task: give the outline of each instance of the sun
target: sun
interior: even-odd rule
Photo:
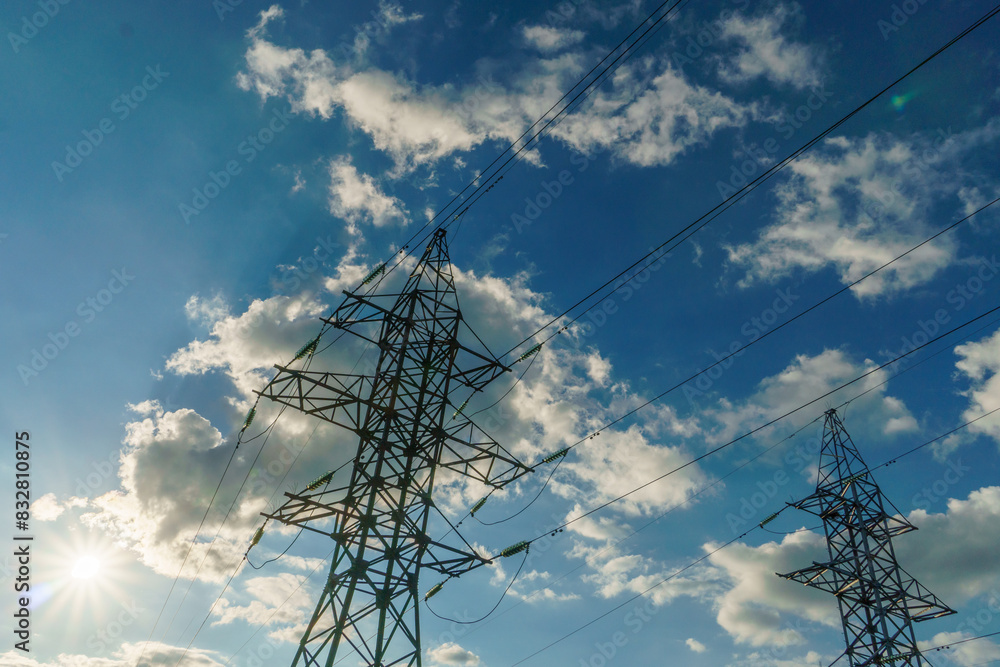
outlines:
[[[82,580],[90,580],[95,578],[101,572],[101,561],[93,556],[86,555],[78,558],[75,562],[70,575],[75,579]]]

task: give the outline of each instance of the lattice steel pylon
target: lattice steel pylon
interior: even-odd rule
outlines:
[[[449,394],[464,387],[477,392],[507,369],[479,343],[479,351],[458,341],[463,324],[443,231],[437,231],[400,293],[364,297],[346,292],[345,302],[324,322],[375,344],[380,352],[373,375],[307,371],[277,365],[278,374],[260,395],[348,429],[360,438],[349,485],[330,489],[330,474],[322,476],[299,493],[287,493],[284,505],[264,517],[330,536],[336,542],[326,585],[291,664],[331,667],[343,642],[348,643],[368,666],[421,665],[418,583],[422,568],[453,577],[489,562],[460,537],[462,549],[434,541],[428,534],[436,470],[443,468],[497,487],[530,471],[450,404]]]
[[[790,573],[778,575],[834,594],[838,600],[847,647],[844,653],[853,667],[865,665],[924,665],[911,624],[955,613],[898,566],[891,538],[917,529],[901,516],[891,516],[884,511],[883,495],[834,409],[826,413],[816,492],[793,506],[819,516],[823,523],[830,560]]]

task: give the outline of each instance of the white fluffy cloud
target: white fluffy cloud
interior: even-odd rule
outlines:
[[[305,291],[292,297],[282,296],[254,300],[245,312],[237,316],[224,315],[225,310],[217,309],[208,340],[197,340],[171,355],[166,362],[166,370],[179,375],[201,375],[211,371],[223,370],[236,382],[244,397],[249,397],[265,383],[272,365],[290,359],[298,348],[316,334],[317,327],[316,318],[324,312],[325,306],[313,292]]]
[[[982,417],[987,413],[1000,407],[1000,330],[983,339],[959,345],[955,349],[955,353],[962,358],[955,365],[969,382],[971,387],[965,392],[971,402],[961,417],[965,422]],[[994,414],[980,420],[968,427],[969,433],[986,433],[1000,443],[1000,416]]]
[[[742,83],[758,77],[764,77],[774,83],[791,85],[800,89],[820,85],[822,54],[814,47],[790,41],[782,32],[785,27],[801,19],[801,7],[783,4],[766,14],[750,18],[738,13],[722,24],[722,35],[729,43],[737,46],[737,52],[727,58],[720,70],[720,75],[728,81]]]
[[[218,652],[194,648],[185,649],[155,641],[133,644],[126,643],[114,652],[112,658],[92,657],[83,655],[62,653],[52,660],[43,662],[30,657],[23,652],[12,650],[0,655],[0,662],[7,667],[134,667],[141,657],[144,665],[175,665],[183,657],[185,667],[222,667],[221,656]]]
[[[109,492],[90,501],[97,511],[82,515],[84,523],[103,529],[136,552],[145,564],[160,574],[174,576],[182,563],[230,453],[219,431],[194,411],[185,409],[167,413],[155,402],[148,401],[130,408],[140,419],[127,424],[120,471],[121,490]],[[235,521],[210,551],[207,542],[195,543],[182,576],[218,580],[233,568],[241,552],[234,539],[245,535],[232,532],[237,525]],[[204,560],[204,568],[198,575],[194,574]]]
[[[369,223],[379,228],[394,223],[406,224],[409,220],[402,203],[398,198],[385,194],[371,175],[359,173],[347,156],[330,161],[329,209],[332,214],[348,222],[352,231],[357,232],[359,223]]]
[[[272,639],[297,641],[306,630],[315,602],[313,588],[303,584],[302,578],[285,572],[274,576],[251,577],[244,580],[238,592],[234,591],[221,598],[212,613],[217,618],[212,625],[221,625],[242,621],[251,627],[279,626],[272,628],[269,635]],[[326,563],[316,563],[316,569],[325,573]],[[244,605],[232,599],[237,596],[241,598],[250,598]],[[316,577],[316,581],[323,581],[322,577]]]
[[[756,547],[737,543],[709,558],[724,586],[713,601],[719,623],[737,642],[757,646],[785,646],[805,643],[812,632],[827,632],[822,626],[839,627],[840,621],[834,596],[775,576],[774,572],[789,572],[827,559],[825,539],[821,534],[804,531],[785,536],[781,542],[769,542]],[[904,569],[946,604],[956,606],[978,597],[993,605],[1000,597],[1000,571],[993,556],[1000,547],[1000,536],[993,528],[1000,517],[1000,487],[986,487],[971,493],[966,500],[950,499],[945,513],[936,514],[917,509],[906,517],[920,529],[893,540],[897,560]]]
[[[947,511],[940,513],[931,513],[924,509],[916,509],[907,517],[919,530],[899,538],[896,550],[899,560],[909,572],[947,604],[957,606],[980,595],[989,593],[1000,598],[1000,573],[995,556],[1000,548],[1000,534],[994,529],[1000,519],[1000,487],[992,486],[974,490],[966,499],[950,498],[947,503]],[[941,469],[943,476],[947,467]]]
[[[707,647],[703,644],[695,639],[691,638],[688,638],[685,643],[693,652],[698,653],[703,653],[707,651]]]
[[[454,666],[475,667],[480,664],[480,658],[474,653],[453,642],[448,642],[427,651],[428,659],[437,665]]]
[[[543,52],[555,51],[580,42],[584,39],[585,33],[579,30],[564,29],[548,26],[534,25],[536,26],[524,26],[522,34],[524,39],[527,44]]]
[[[946,655],[953,663],[962,667],[974,667],[978,665],[995,664],[1000,660],[1000,646],[989,639],[983,640],[967,641],[978,635],[969,632],[940,632],[933,636],[930,640],[917,642],[920,649],[926,652],[932,648],[954,645]],[[937,653],[929,652],[928,654],[936,657]]]
[[[711,556],[709,560],[718,570],[726,589],[715,600],[718,624],[738,642],[756,646],[786,646],[804,644],[805,638],[802,631],[784,618],[782,614],[791,614],[833,627],[839,623],[835,601],[825,593],[777,577],[774,572],[789,572],[822,559],[827,550],[822,536],[806,531],[785,536],[780,543],[769,542],[757,547],[738,543]],[[706,552],[713,550],[717,545],[705,545]]]
[[[56,520],[66,510],[58,501],[54,493],[47,493],[33,502],[30,507],[30,514],[33,519],[45,522]]]
[[[782,416],[805,402],[822,396],[851,380],[876,368],[877,364],[869,359],[859,363],[844,351],[827,349],[816,355],[799,355],[777,374],[764,378],[751,396],[738,402],[721,399],[718,407],[703,410],[704,414],[716,423],[709,440],[720,444],[762,424]],[[838,404],[871,389],[868,394],[852,403],[848,431],[854,435],[869,434],[888,436],[917,429],[918,424],[902,401],[887,394],[889,383],[880,386],[888,377],[885,371],[878,371],[824,399],[827,403]],[[789,431],[814,419],[825,403],[821,402],[784,420],[780,427]]]
[[[609,149],[625,161],[644,167],[667,165],[688,148],[705,143],[717,132],[725,128],[742,127],[757,114],[754,107],[743,105],[718,92],[690,83],[681,72],[668,66],[654,71],[653,75],[647,76],[638,68],[624,68],[614,79],[614,85],[610,91],[600,88],[584,111],[570,115],[553,131],[554,135],[576,150],[586,153]]]
[[[820,147],[786,166],[787,179],[776,190],[778,201],[776,221],[764,229],[754,242],[728,247],[729,259],[735,266],[747,269],[742,286],[758,280],[771,281],[797,270],[813,272],[832,266],[845,284],[853,282],[917,244],[943,225],[932,215],[937,204],[948,201],[971,177],[962,167],[962,158],[971,147],[993,143],[1000,135],[1000,122],[992,121],[982,128],[954,134],[947,130],[901,138],[888,134],[872,134],[862,138],[839,137],[826,140]],[[957,244],[952,236],[945,235],[869,278],[852,290],[858,298],[897,293],[926,283],[957,258]]]
[[[301,49],[282,47],[268,40],[267,25],[283,13],[274,7],[261,15],[260,23],[248,33],[246,67],[236,80],[242,88],[256,92],[261,98],[286,97],[294,110],[328,119],[341,109],[348,123],[368,135],[376,148],[394,158],[397,175],[421,165],[433,164],[457,152],[465,152],[489,140],[512,142],[588,69],[582,52],[566,52],[529,62],[513,75],[506,89],[491,81],[460,88],[450,85],[419,85],[400,74],[336,63],[331,55],[319,48],[308,54]],[[623,66],[606,85],[557,126],[552,136],[583,152],[611,149],[622,159],[641,166],[666,165],[691,146],[704,143],[722,128],[743,126],[756,113],[754,106],[744,106],[717,92],[690,84],[680,72],[651,59]],[[573,45],[583,39],[580,32],[538,26],[525,28],[524,39],[547,53]],[[532,150],[527,158],[539,164],[540,157]]]

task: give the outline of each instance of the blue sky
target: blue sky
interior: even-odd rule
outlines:
[[[478,174],[657,5],[648,2],[340,3],[183,2],[169,4],[8,1],[1,11],[0,250],[5,378],[0,405],[8,432],[31,432],[32,652],[0,646],[3,664],[104,667],[176,663],[207,666],[287,663],[324,581],[326,544],[305,538],[261,571],[243,568],[215,606],[275,490],[299,487],[352,455],[351,438],[287,413],[277,423],[246,489],[236,496],[255,450],[237,457],[209,514],[190,562],[167,597],[246,415],[271,370],[317,333],[321,317]],[[974,2],[763,3],[689,3],[504,176],[448,234],[460,298],[470,324],[495,353],[505,351],[849,112],[978,19],[987,7]],[[501,406],[478,416],[491,435],[527,462],[565,447],[771,329],[998,197],[1000,66],[994,18],[895,87],[546,346]],[[831,408],[871,388],[848,408],[843,421],[871,467],[1000,406],[1000,334],[992,315],[912,356],[905,373],[884,370],[571,527],[532,552],[521,577],[489,622],[462,627],[421,615],[426,665],[513,665],[733,537],[815,486],[815,425],[723,480],[734,469]],[[464,537],[491,552],[546,531],[895,358],[922,341],[998,306],[996,209],[989,209],[573,451],[530,511],[498,527],[464,524]],[[652,664],[781,666],[829,664],[843,650],[835,600],[773,576],[822,558],[822,537],[807,530],[786,535],[758,531],[523,664]],[[928,647],[1000,630],[998,420],[992,415],[875,473],[885,493],[920,530],[897,541],[902,566],[960,613],[916,628]],[[476,618],[496,603],[518,563],[507,561],[450,583],[433,601],[438,614]],[[530,477],[484,509],[484,522],[509,516],[534,496],[542,480]],[[463,515],[483,491],[455,479],[438,487],[438,504],[452,517]],[[983,639],[946,653],[959,666],[1000,659],[1000,646]],[[270,528],[251,558],[275,557],[295,534]],[[313,361],[349,368],[365,351],[347,342]],[[787,512],[769,527],[778,532],[814,527],[807,516]],[[481,399],[484,408],[510,388],[500,380]],[[275,408],[261,403],[256,430],[275,419]],[[13,490],[14,453],[0,462]],[[0,576],[12,586],[12,559],[6,556]],[[681,508],[619,542],[680,502]]]

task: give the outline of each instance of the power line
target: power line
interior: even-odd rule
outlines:
[[[593,619],[571,631],[515,663],[510,666],[515,667],[527,661],[617,611],[678,576],[689,569],[697,565],[743,538],[761,526],[758,524],[745,532],[714,549],[664,578]],[[777,511],[776,515],[784,511],[787,507]]]
[[[615,503],[661,480],[725,449],[750,436],[778,422],[877,372],[887,367],[931,344],[999,310],[998,306],[950,330],[907,352],[901,354],[889,361],[860,375],[853,379],[771,420],[675,468],[613,499],[599,505],[580,515],[566,521],[556,528],[562,529]],[[553,531],[546,531],[528,542],[534,542]]]
[[[900,459],[913,453],[981,420],[992,415],[1000,410],[1000,406],[974,419],[968,421],[940,435],[933,439],[916,446],[897,456],[870,469],[875,470],[879,468],[888,466],[895,463]]]
[[[253,406],[245,419],[243,426],[238,435],[236,444],[235,444],[215,490],[210,500],[180,567],[170,587],[148,637],[145,641],[136,662],[135,667],[138,667],[139,664],[160,620],[183,570],[191,554],[198,537],[199,536],[227,473],[234,459],[239,446],[245,442],[251,442],[271,431],[274,427],[283,410],[283,408],[269,426],[259,434],[244,441],[243,437],[248,427],[252,424],[256,411],[257,401]],[[235,498],[222,521],[215,537],[211,543],[213,545],[235,504]],[[253,463],[248,470],[239,490],[236,495],[237,499],[253,468]],[[267,435],[257,455],[254,459],[255,464],[257,460],[270,435]],[[170,623],[171,625],[191,586],[189,586]],[[208,554],[206,556],[198,570],[199,574]],[[306,362],[306,367],[311,362],[312,354]],[[211,544],[208,550],[211,551]]]
[[[521,345],[527,342],[586,302],[647,259],[657,254],[670,243],[677,241],[667,252],[677,247],[687,239],[770,178],[775,174],[894,87],[1000,12],[999,4],[974,23],[905,73],[784,159],[769,168],[756,178],[745,185],[723,202],[715,206],[581,299],[502,355],[501,359],[510,354]],[[544,339],[543,343],[550,340],[568,325],[576,321],[595,306],[596,302],[566,322],[560,330]],[[631,277],[608,294],[613,294],[630,282]]]
[[[769,330],[740,348],[716,360],[716,362],[700,370],[631,410],[602,426],[561,451],[563,455],[577,446],[599,435],[603,431],[619,423],[672,392],[727,361],[733,357],[743,353],[746,349],[761,341],[838,296],[848,291],[862,282],[942,235],[953,230],[961,224],[998,202],[1000,198],[996,198],[968,215],[942,229],[916,245],[849,284],[836,291],[788,320]],[[854,400],[885,384],[887,380],[870,388],[839,407],[843,407]],[[519,376],[517,384],[537,358],[537,354],[532,356],[529,366]],[[497,489],[493,487],[481,502],[488,500]],[[458,525],[476,512],[469,510]],[[546,461],[544,460],[531,466],[535,470]],[[504,396],[514,389],[513,385]],[[548,479],[541,489],[547,485]],[[459,412],[466,406],[462,405]],[[480,410],[472,415],[479,414]],[[535,350],[540,349],[537,345]]]
[[[502,171],[506,172],[522,159],[523,153],[551,127],[558,124],[560,119],[581,96],[585,99],[593,88],[603,82],[607,75],[631,58],[640,41],[652,31],[656,30],[690,0],[666,0],[659,5],[637,26],[568,90],[544,113],[446,204],[405,242],[400,251],[394,254],[397,262],[382,273],[375,285],[380,283],[410,255],[411,246],[427,228],[432,227],[423,238],[428,239],[436,230],[450,226],[454,220],[462,217],[478,200],[499,183],[503,176],[496,178]],[[624,45],[625,49],[579,91],[570,98],[574,91],[583,84]],[[650,21],[654,21],[633,42],[628,41]],[[568,98],[571,99],[551,118],[547,117]],[[473,191],[464,200],[459,201],[471,187]],[[543,125],[539,130],[528,136],[543,121]],[[512,150],[512,155],[496,166]],[[661,16],[653,18],[665,8]],[[667,7],[673,1],[673,6]]]
[[[619,423],[714,368],[743,352],[750,347],[763,340],[840,295],[931,241],[956,227],[987,208],[997,203],[1000,197],[990,202],[971,214],[946,227],[922,242],[851,283],[840,289],[784,322],[767,331],[735,351],[731,352],[705,368],[693,374],[604,425],[570,445],[567,449],[572,449],[597,436],[603,431]]]

